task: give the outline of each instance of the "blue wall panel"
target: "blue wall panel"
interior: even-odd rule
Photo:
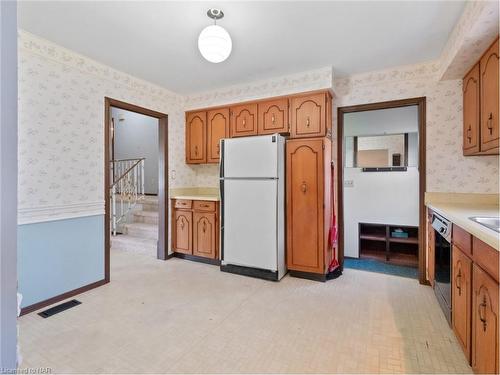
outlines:
[[[92,283],[104,279],[104,215],[93,216],[22,225],[18,226],[18,289],[23,295],[22,308],[47,299]]]

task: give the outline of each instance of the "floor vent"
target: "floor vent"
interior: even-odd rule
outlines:
[[[56,314],[64,311],[80,304],[82,303],[74,298],[73,300],[66,302],[48,309],[37,314],[43,318],[47,318]]]

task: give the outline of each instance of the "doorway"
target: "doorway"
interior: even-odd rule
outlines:
[[[426,283],[425,271],[426,267],[425,238],[425,207],[424,203],[425,183],[425,97],[338,108],[338,131],[337,136],[338,154],[339,240],[339,257],[343,260],[346,267],[358,268],[403,276],[418,278],[421,283]]]
[[[136,244],[151,242],[156,244],[156,259],[167,260],[168,229],[168,210],[167,206],[168,182],[168,115],[111,98],[105,98],[105,152],[104,169],[105,185],[104,189],[105,201],[105,278],[108,282],[110,278],[110,257],[112,236],[129,231],[134,230],[138,233],[145,233],[146,240],[136,240]],[[151,229],[146,224],[153,219],[156,224],[153,229],[158,232],[151,236]],[[145,224],[133,227],[128,222],[134,217],[137,221]],[[148,207],[157,207],[157,215],[153,210]]]

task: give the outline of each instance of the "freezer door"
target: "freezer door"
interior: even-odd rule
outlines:
[[[279,136],[275,135],[261,136],[235,138],[224,140],[224,157],[223,164],[224,172],[223,174],[224,178],[274,178],[278,177],[277,164],[278,147],[282,147],[282,142],[279,142]]]
[[[224,265],[230,264],[275,271],[277,270],[277,198],[278,180],[223,180],[223,186],[224,195],[223,200],[223,211],[224,219],[222,259]]]

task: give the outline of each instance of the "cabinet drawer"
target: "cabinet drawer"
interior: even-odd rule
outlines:
[[[181,208],[190,209],[192,206],[192,202],[191,200],[177,199],[175,202],[174,207],[177,208]]]
[[[467,255],[472,256],[472,236],[467,232],[461,228],[456,225],[453,225],[452,234],[452,240],[454,245],[460,247],[458,248],[467,254]]]
[[[475,237],[473,239],[473,248],[474,256],[473,260],[483,269],[494,279],[498,282],[499,280],[499,252],[490,246]]]
[[[194,200],[193,205],[194,210],[201,211],[215,211],[216,207],[216,202],[212,201],[195,201]]]

